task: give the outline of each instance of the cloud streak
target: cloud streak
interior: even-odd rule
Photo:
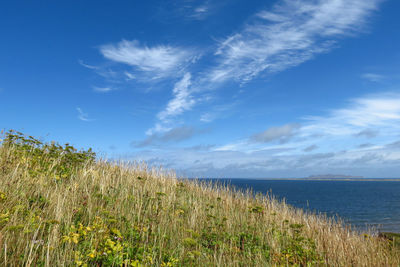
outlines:
[[[187,49],[165,45],[160,45],[152,47],[142,46],[137,40],[131,41],[124,40],[115,45],[112,44],[100,46],[100,51],[104,57],[115,62],[126,64],[133,67],[137,71],[149,74],[148,79],[154,80],[171,76],[175,77],[177,72],[181,71],[193,58],[193,52]]]
[[[78,60],[78,63],[82,66],[89,69],[94,70],[98,69],[98,67],[96,66],[87,64],[82,61],[84,60]]]
[[[372,82],[379,82],[383,81],[386,77],[384,75],[373,73],[365,73],[361,75],[361,77]]]
[[[249,81],[263,72],[277,72],[300,64],[312,58],[318,54],[326,52],[335,47],[337,38],[353,34],[362,29],[365,24],[367,16],[376,9],[380,0],[331,0],[307,1],[288,0],[279,2],[271,10],[259,12],[255,17],[252,22],[244,26],[243,30],[230,36],[221,42],[215,54],[219,59],[219,65],[210,72],[209,79],[214,82],[221,82],[230,79],[235,79],[241,82]]]
[[[77,110],[79,114],[78,115],[78,119],[82,121],[83,121],[87,122],[92,120],[90,119],[89,118],[89,117],[87,113],[83,112],[83,110],[81,108],[77,107],[76,110]]]
[[[110,87],[101,87],[93,86],[93,91],[101,93],[106,93],[114,90],[114,88]]]
[[[395,134],[400,128],[400,94],[394,93],[384,93],[382,94],[366,96],[350,100],[347,107],[334,110],[331,111],[328,116],[322,117],[309,117],[303,118],[309,121],[307,125],[303,127],[303,130],[316,133],[330,135],[357,135],[358,137],[362,136],[370,138],[377,136],[378,131],[370,129],[379,129],[380,133],[387,136]]]
[[[190,90],[191,82],[191,74],[186,72],[181,80],[175,84],[173,91],[173,95],[174,95],[173,99],[168,102],[166,108],[157,115],[158,119],[164,122],[166,122],[172,117],[179,115],[185,111],[190,110],[196,101],[191,94]]]

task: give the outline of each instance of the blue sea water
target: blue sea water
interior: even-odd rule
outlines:
[[[272,180],[250,179],[204,179],[232,185],[240,189],[246,189],[251,188],[256,193],[265,193],[270,192],[278,199],[284,199],[289,204],[295,207],[318,213],[324,213],[330,216],[338,216],[345,221],[361,231],[371,227],[375,228],[377,231],[400,232],[400,182],[396,181],[334,181],[290,180]]]

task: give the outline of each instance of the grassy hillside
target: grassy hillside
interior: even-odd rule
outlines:
[[[304,213],[266,196],[251,197],[248,193],[241,193],[225,187],[214,187],[208,184],[177,180],[174,173],[155,168],[149,168],[144,164],[109,163],[95,160],[95,155],[90,151],[78,151],[69,145],[61,146],[55,143],[44,144],[32,137],[28,137],[16,132],[8,132],[4,136],[0,149],[0,265],[9,266],[214,266],[281,266],[292,265],[305,266],[322,265],[345,266],[399,266],[400,255],[392,241],[366,235],[359,235],[326,218]]]

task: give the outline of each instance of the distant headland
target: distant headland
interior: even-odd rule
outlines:
[[[321,174],[317,175],[311,175],[305,178],[306,179],[363,179],[366,177],[362,176],[354,176],[350,175],[336,174]]]

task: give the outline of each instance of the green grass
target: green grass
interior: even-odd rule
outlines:
[[[178,180],[173,172],[136,163],[112,163],[95,159],[95,154],[90,150],[77,150],[69,145],[47,144],[13,131],[5,133],[0,149],[0,265],[9,266],[313,266],[399,266],[400,255],[393,241],[369,235],[361,235],[326,217],[309,214],[277,201],[272,196],[253,195],[249,192],[240,192],[224,186],[217,186],[203,182]]]
[[[381,237],[393,243],[393,245],[397,247],[398,248],[400,248],[400,233],[385,232],[381,232],[379,235],[379,237]]]

